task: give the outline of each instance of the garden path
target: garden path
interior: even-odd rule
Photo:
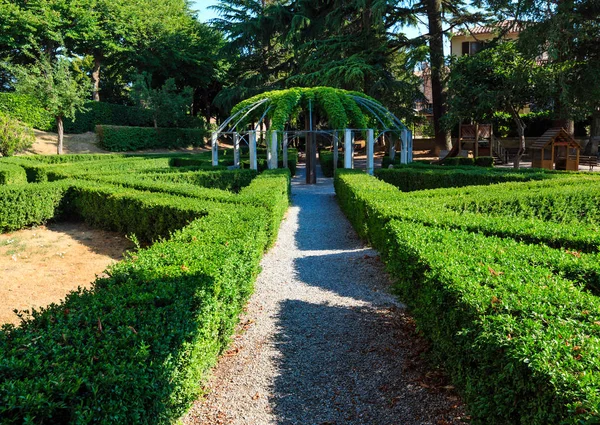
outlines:
[[[249,303],[238,334],[229,350],[223,355],[208,384],[206,396],[197,401],[183,420],[184,424],[274,425],[279,424],[387,424],[463,424],[464,414],[458,398],[440,376],[425,367],[419,356],[426,345],[418,336],[402,305],[389,292],[389,279],[376,253],[361,242],[337,205],[331,179],[320,177],[317,185],[306,185],[302,167],[293,182],[291,207],[282,224],[276,244],[264,257],[255,292]]]

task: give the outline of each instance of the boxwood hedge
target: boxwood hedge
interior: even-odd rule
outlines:
[[[125,127],[119,126],[97,125],[96,132],[99,147],[113,152],[132,151],[148,149],[166,149],[185,148],[191,146],[199,147],[205,145],[206,130],[202,129],[178,128]]]
[[[356,171],[338,170],[335,181],[336,191],[341,207],[359,233],[371,241],[381,254],[396,281],[399,293],[411,309],[419,327],[432,342],[436,353],[463,392],[476,424],[570,424],[597,423],[600,418],[600,362],[597,355],[600,345],[600,300],[593,294],[598,294],[598,231],[582,225],[569,227],[536,219],[493,217],[483,214],[459,213],[439,206],[464,190],[474,202],[484,192],[502,197],[506,186],[512,195],[520,194],[516,184],[464,189],[443,189],[407,194],[388,184]],[[560,182],[522,183],[524,193],[537,185],[556,190]],[[590,255],[573,250],[578,246],[588,248]],[[570,180],[570,189],[578,192],[577,185]],[[506,240],[493,235],[510,236]]]
[[[237,171],[239,177],[224,173],[227,183],[218,183],[216,175],[204,176],[198,173],[179,189],[190,193],[176,193],[176,181],[151,180],[160,176],[172,176],[176,173],[151,173],[149,179],[115,185],[106,178],[95,181],[67,178],[52,182],[0,186],[0,229],[11,230],[53,219],[80,217],[95,226],[136,234],[140,240],[157,241],[148,248],[141,249],[107,271],[109,277],[97,279],[90,290],[80,289],[69,294],[64,301],[23,316],[21,326],[4,325],[0,334],[0,423],[117,423],[162,424],[172,423],[182,415],[196,397],[208,371],[227,344],[259,270],[259,262],[263,252],[275,240],[279,224],[289,203],[290,174],[285,170],[272,170],[257,176],[255,172]],[[192,183],[211,182],[216,186],[238,186],[239,194],[201,187]],[[90,174],[116,166],[114,160],[96,168],[91,160],[82,168]],[[130,160],[134,175],[144,175],[145,168],[137,168],[139,160]],[[225,197],[190,196],[195,189],[197,194],[219,193]]]

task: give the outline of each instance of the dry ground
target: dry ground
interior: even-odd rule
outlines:
[[[79,287],[90,287],[96,276],[104,271],[108,265],[121,259],[125,250],[134,248],[132,242],[117,233],[94,229],[82,223],[59,223],[22,230],[6,234],[0,234],[0,325],[6,323],[19,324],[19,317],[12,311],[43,307],[62,300],[68,292]]]
[[[96,134],[91,132],[80,134],[65,134],[63,145],[63,154],[106,153],[111,152],[99,148],[96,143]],[[58,135],[55,133],[35,130],[36,141],[31,148],[24,152],[24,154],[34,154],[51,155],[57,153]],[[176,152],[198,153],[206,151],[208,148],[187,148],[185,149],[171,150],[163,149],[147,151],[125,152],[126,153],[161,153]]]

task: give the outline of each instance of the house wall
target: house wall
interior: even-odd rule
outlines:
[[[477,34],[474,36],[470,34],[468,35],[456,35],[451,38],[451,55],[459,57],[463,55],[462,50],[462,42],[484,42],[489,41],[495,38],[497,34],[489,33],[483,33],[481,34]],[[515,40],[518,38],[518,33],[507,33],[504,38],[506,39]]]

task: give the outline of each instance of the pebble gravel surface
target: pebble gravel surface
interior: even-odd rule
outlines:
[[[223,355],[205,389],[205,395],[194,404],[182,421],[186,425],[276,425],[290,424],[323,425],[468,424],[461,402],[443,376],[421,360],[427,345],[418,335],[402,304],[389,292],[390,281],[376,252],[363,245],[337,205],[332,180],[319,176],[318,185],[305,185],[301,168],[292,185],[292,204],[281,226],[276,244],[264,257],[255,290],[231,347]]]

